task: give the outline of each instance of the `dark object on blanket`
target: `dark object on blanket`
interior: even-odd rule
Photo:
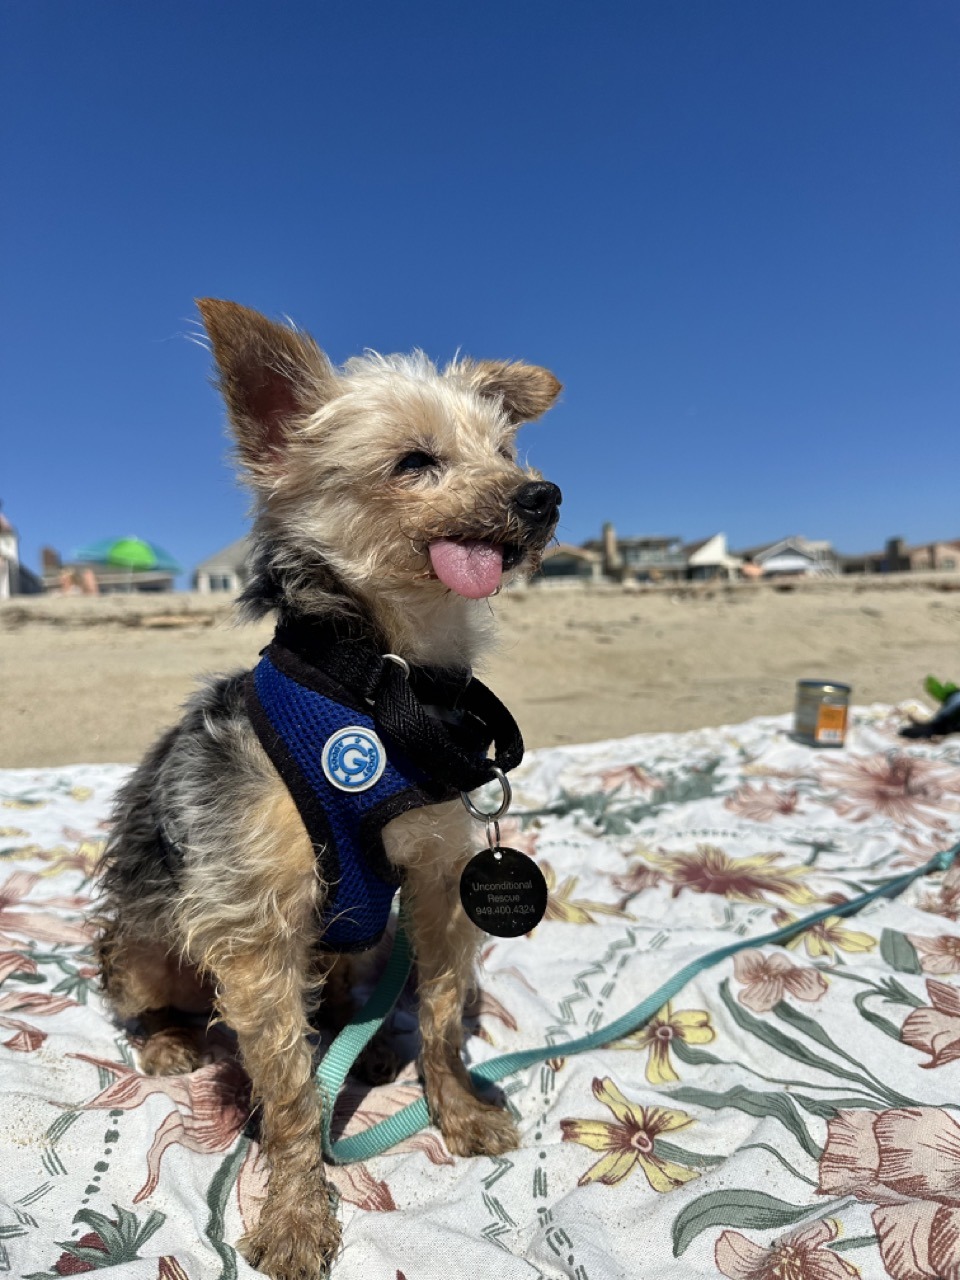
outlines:
[[[947,696],[939,709],[930,720],[922,722],[911,722],[899,729],[900,736],[913,739],[925,739],[960,732],[960,690],[956,690]]]

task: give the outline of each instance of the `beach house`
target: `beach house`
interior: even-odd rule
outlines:
[[[812,540],[800,535],[793,535],[773,542],[744,549],[736,553],[742,561],[753,563],[762,569],[764,577],[830,576],[840,573],[840,561],[831,543],[825,540]]]
[[[200,563],[194,572],[193,583],[195,590],[202,594],[225,593],[235,596],[243,589],[249,578],[248,562],[251,546],[250,538],[244,535]]]
[[[19,593],[19,540],[15,529],[0,510],[0,600]]]

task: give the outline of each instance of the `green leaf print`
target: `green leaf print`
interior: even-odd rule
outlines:
[[[832,1096],[828,1099],[815,1098],[792,1090],[791,1096],[799,1107],[814,1116],[828,1120],[834,1118],[839,1110],[856,1109],[883,1110],[888,1104],[880,1099],[852,1096]]]
[[[882,930],[880,942],[880,953],[885,962],[892,968],[900,972],[917,975],[922,974],[922,967],[915,948],[906,936],[899,932],[886,928]]]
[[[64,1253],[50,1272],[30,1273],[24,1280],[55,1280],[60,1275],[102,1269],[111,1269],[120,1264],[139,1261],[139,1250],[166,1220],[166,1214],[153,1210],[142,1224],[135,1214],[115,1204],[113,1208],[116,1215],[115,1221],[91,1209],[83,1209],[76,1213],[73,1220],[88,1225],[92,1231],[81,1241],[63,1241],[56,1244]]]
[[[219,1280],[235,1280],[237,1273],[237,1256],[235,1251],[224,1239],[224,1220],[228,1201],[236,1181],[239,1171],[250,1145],[249,1138],[242,1137],[235,1148],[227,1155],[209,1184],[207,1194],[207,1205],[210,1212],[206,1234],[220,1257],[222,1265]]]
[[[576,815],[588,821],[604,834],[616,836],[629,834],[636,825],[647,820],[669,805],[678,805],[715,796],[723,783],[716,774],[723,760],[716,758],[689,772],[665,778],[649,799],[626,800],[619,791],[609,792],[595,791],[579,794],[562,790],[554,803],[543,808],[527,810],[516,814],[524,828],[537,818]]]
[[[669,1091],[670,1100],[706,1107],[714,1111],[730,1107],[755,1117],[769,1117],[777,1120],[793,1135],[806,1154],[815,1160],[819,1160],[822,1150],[812,1139],[800,1114],[790,1095],[786,1093],[763,1093],[744,1086],[736,1086],[722,1093],[713,1092],[690,1086],[683,1086]]]
[[[734,1020],[740,1027],[783,1055],[800,1062],[810,1068],[848,1080],[861,1086],[870,1094],[877,1095],[879,1086],[864,1075],[847,1069],[824,1058],[823,1054],[815,1052],[807,1045],[787,1035],[775,1027],[769,1026],[759,1018],[749,1013],[732,998],[728,979],[724,979],[719,988],[721,998]],[[888,1100],[891,1096],[888,1090],[881,1090]],[[902,1105],[898,1102],[892,1105]]]
[[[672,1162],[695,1167],[713,1167],[724,1163],[727,1157],[693,1152],[657,1137],[654,1141],[654,1154],[658,1157]]]
[[[687,1044],[681,1037],[677,1036],[671,1041],[671,1049],[679,1060],[689,1065],[724,1065],[724,1060],[711,1053],[696,1046]]]
[[[875,997],[878,993],[874,991],[866,991],[858,994],[854,999],[854,1003],[862,1018],[895,1041],[900,1041],[900,1029],[888,1019],[870,1009],[867,1004],[868,1000]]]
[[[707,1193],[685,1207],[675,1219],[672,1232],[674,1257],[679,1257],[700,1233],[717,1226],[764,1230],[777,1229],[792,1225],[814,1215],[819,1216],[842,1201],[835,1201],[811,1205],[793,1205],[762,1192],[746,1189],[735,1189]]]

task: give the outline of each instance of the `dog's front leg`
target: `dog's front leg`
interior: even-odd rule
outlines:
[[[465,858],[454,868],[429,861],[409,866],[407,873],[407,919],[418,972],[422,1053],[421,1061],[426,1097],[431,1117],[439,1127],[451,1152],[458,1155],[495,1155],[518,1146],[518,1134],[513,1120],[503,1109],[477,1097],[461,1057],[464,1003],[475,981],[476,958],[483,934],[466,918],[459,901],[459,874]]]
[[[269,1182],[258,1223],[240,1245],[248,1261],[275,1280],[316,1280],[325,1275],[339,1245],[340,1229],[331,1205],[321,1157],[321,1110],[312,1069],[309,1012],[318,1001],[323,978],[313,960],[316,909],[320,893],[312,845],[287,789],[263,760],[262,770],[245,779],[244,805],[222,806],[210,828],[194,832],[194,855],[183,884],[181,929],[189,956],[214,986],[217,1012],[236,1033],[242,1063],[251,1081],[252,1101],[259,1114],[261,1152],[269,1171]]]
[[[268,1189],[257,1226],[241,1243],[241,1250],[250,1263],[275,1280],[314,1280],[325,1275],[339,1245],[340,1228],[330,1203],[321,1154],[321,1119],[305,1010],[310,959],[305,947],[291,947],[289,941],[281,954],[272,955],[269,947],[247,954],[236,954],[220,964],[218,975],[218,1005],[225,1021],[236,1031],[243,1063],[250,1077],[254,1104],[259,1104],[261,1150],[270,1170]]]

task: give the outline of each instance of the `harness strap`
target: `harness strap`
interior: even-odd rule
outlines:
[[[597,1049],[622,1038],[644,1025],[692,979],[739,952],[761,946],[782,944],[828,918],[852,916],[880,898],[895,898],[920,877],[949,869],[960,852],[960,840],[951,849],[939,852],[922,866],[890,880],[845,903],[824,908],[778,930],[720,947],[687,964],[626,1014],[592,1034],[578,1039],[511,1053],[490,1060],[470,1070],[471,1079],[478,1085],[500,1081],[509,1075],[553,1057],[570,1056]],[[323,1155],[331,1164],[347,1164],[376,1157],[429,1125],[430,1118],[426,1102],[421,1098],[392,1116],[351,1137],[333,1141],[330,1131],[335,1100],[353,1062],[381,1025],[402,990],[411,967],[410,943],[405,932],[402,907],[391,959],[380,983],[360,1013],[341,1031],[317,1067],[316,1079],[323,1103]]]
[[[413,685],[394,662],[383,662],[383,670],[374,694],[374,717],[385,733],[398,742],[409,759],[430,778],[460,791],[473,791],[494,779],[493,764],[505,773],[518,766],[523,757],[523,742],[515,721],[503,703],[476,678],[470,679],[456,707],[483,725],[494,744],[494,760],[464,750],[437,717],[427,714],[416,695]]]
[[[379,729],[389,736],[440,795],[475,790],[494,779],[494,766],[506,774],[522,761],[524,749],[520,730],[506,706],[467,669],[449,670],[410,664],[408,677],[396,662],[385,659],[375,637],[357,633],[345,621],[286,620],[277,627],[273,643],[267,651],[276,664],[309,687],[317,676],[340,687],[362,708],[368,709]],[[428,708],[441,708],[446,715],[430,714]],[[488,760],[486,751],[493,744],[494,756]]]

